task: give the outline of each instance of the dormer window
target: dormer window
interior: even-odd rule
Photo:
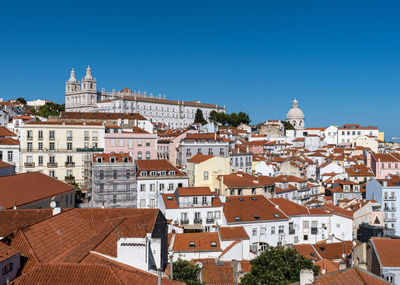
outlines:
[[[191,248],[195,248],[195,242],[189,242],[189,247]]]
[[[172,170],[170,170],[168,174],[170,176],[175,176],[176,175],[176,171]]]
[[[350,190],[350,186],[348,185],[344,185],[343,188],[344,192],[349,192]]]
[[[210,245],[211,243],[211,247],[217,247],[217,242],[215,241],[211,241]]]
[[[353,188],[354,193],[355,192],[359,192],[360,188],[360,186],[358,185],[354,185]]]
[[[155,171],[151,171],[150,174],[150,176],[157,176],[157,172]]]
[[[114,163],[116,161],[115,157],[111,157],[110,160],[111,163]]]
[[[97,157],[97,162],[100,163],[102,162],[102,157]]]
[[[147,171],[141,171],[140,174],[142,176],[147,176]]]
[[[166,171],[160,171],[159,174],[161,176],[166,176]]]

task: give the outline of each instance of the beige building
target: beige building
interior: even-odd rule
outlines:
[[[353,140],[352,146],[355,147],[359,146],[367,148],[370,148],[373,152],[377,153],[378,151],[378,141],[376,137],[372,136],[362,135],[364,136],[359,136]]]
[[[70,182],[75,182],[81,185],[87,185],[90,178],[90,163],[93,152],[103,152],[104,148],[104,126],[100,123],[72,122],[44,122],[36,121],[25,124],[22,128],[21,143],[20,166],[20,173],[26,172],[39,171],[45,174],[63,181]]]
[[[194,187],[202,186],[206,186],[210,187],[211,191],[215,192],[215,182],[219,175],[225,175],[231,173],[230,161],[228,157],[218,157],[211,155],[207,155],[197,154],[188,160],[187,167],[187,174],[189,178],[189,186]]]

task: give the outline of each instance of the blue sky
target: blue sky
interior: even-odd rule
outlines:
[[[268,119],[284,119],[294,97],[298,99],[306,117],[306,125],[316,127],[347,123],[373,124],[385,131],[387,139],[393,136],[400,136],[397,117],[399,105],[400,75],[400,22],[398,1],[222,1],[92,1],[5,1],[0,11],[0,96],[6,99],[24,97],[28,99],[43,98],[64,102],[64,84],[72,67],[77,71],[77,77],[82,78],[87,65],[91,65],[99,88],[145,90],[154,94],[165,93],[168,99],[193,100],[226,105],[228,112],[244,111],[250,114],[253,124]]]

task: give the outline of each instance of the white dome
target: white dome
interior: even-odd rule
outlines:
[[[292,105],[292,107],[288,112],[286,118],[288,121],[294,119],[300,120],[298,119],[304,120],[304,114],[300,108],[298,108],[298,102],[295,98]]]
[[[69,81],[71,83],[76,83],[76,80],[74,68],[73,70],[72,68],[71,73]]]

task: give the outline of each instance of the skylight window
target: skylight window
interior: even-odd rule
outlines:
[[[194,248],[195,246],[195,242],[189,242],[189,247]]]
[[[174,199],[170,196],[167,196],[167,200],[172,200]]]
[[[238,198],[239,201],[244,201],[243,198]]]
[[[258,220],[260,217],[258,215],[254,215],[254,218]]]
[[[217,247],[217,242],[215,241],[211,241],[211,247]]]
[[[272,215],[274,215],[274,217],[279,218],[280,218],[280,215],[276,213]]]
[[[241,221],[241,218],[239,217],[235,217],[236,222],[237,221]]]
[[[250,198],[253,200],[257,200],[257,198],[255,197]]]
[[[230,200],[228,199],[226,199],[226,202],[230,202]]]

